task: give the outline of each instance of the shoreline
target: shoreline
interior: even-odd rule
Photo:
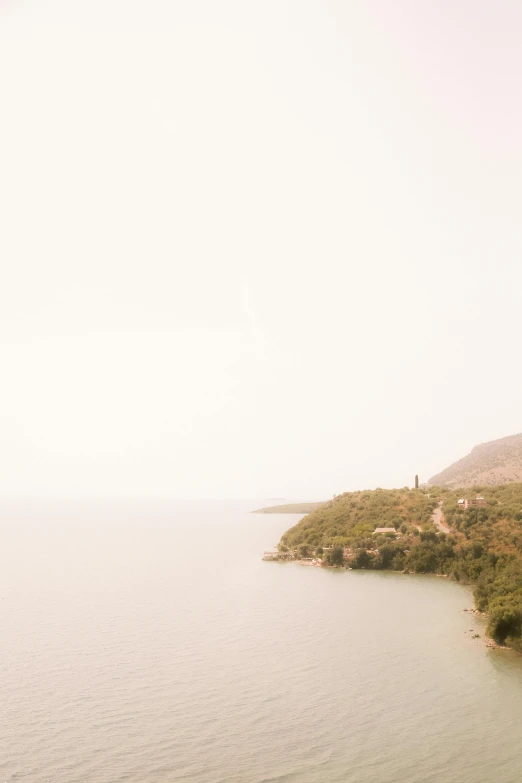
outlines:
[[[303,567],[322,568],[332,570],[380,572],[391,573],[409,576],[433,576],[447,579],[451,579],[450,574],[424,573],[419,573],[408,571],[399,571],[392,569],[371,569],[359,568],[355,569],[349,566],[333,566],[315,558],[305,559],[292,559],[273,557],[263,557],[262,559],[268,562],[288,563],[290,562]],[[508,645],[503,645],[498,643],[484,632],[483,635],[475,633],[473,628],[468,632],[476,634],[469,638],[477,640],[483,648],[499,650],[518,652],[516,649]],[[487,620],[487,613],[481,611],[475,607],[470,608],[465,608],[459,611],[475,615],[483,620]],[[461,586],[472,586],[471,582],[465,583],[452,579],[457,584],[461,584]]]

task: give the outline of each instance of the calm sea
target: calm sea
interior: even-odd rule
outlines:
[[[262,562],[260,557],[298,517],[250,515],[248,504],[151,504],[1,509],[0,533],[0,782],[36,783],[214,783],[352,783],[519,783],[522,779],[522,658],[508,652],[486,650],[482,639],[473,641],[471,630],[483,634],[482,622],[462,610],[473,606],[469,590],[443,579],[368,572],[341,572]]]

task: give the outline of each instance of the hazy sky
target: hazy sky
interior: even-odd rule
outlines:
[[[423,481],[478,443],[522,431],[521,297],[522,205],[522,3],[518,0],[184,0],[0,0],[0,496],[27,495],[325,498],[347,489],[411,484],[417,471]]]

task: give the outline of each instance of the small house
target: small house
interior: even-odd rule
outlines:
[[[376,528],[373,534],[377,534],[382,533],[380,534],[392,533],[396,534],[396,529],[392,527],[383,527],[379,528]]]
[[[486,506],[486,499],[482,496],[476,496],[476,498],[471,499],[463,498],[458,500],[458,507],[462,509],[467,509],[471,506],[472,507],[482,507]]]

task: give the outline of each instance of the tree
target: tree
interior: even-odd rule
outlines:
[[[507,637],[515,637],[520,636],[522,628],[522,607],[520,601],[510,595],[495,598],[489,605],[489,620],[487,632],[499,643],[504,644]]]
[[[354,564],[356,568],[368,568],[371,564],[371,559],[369,555],[364,548],[358,551],[355,559]]]
[[[342,547],[334,547],[330,553],[330,564],[333,566],[342,566],[344,563],[344,552]]]
[[[385,569],[389,569],[394,558],[396,553],[396,549],[389,545],[385,545],[380,547],[379,551],[381,559],[381,568]]]

